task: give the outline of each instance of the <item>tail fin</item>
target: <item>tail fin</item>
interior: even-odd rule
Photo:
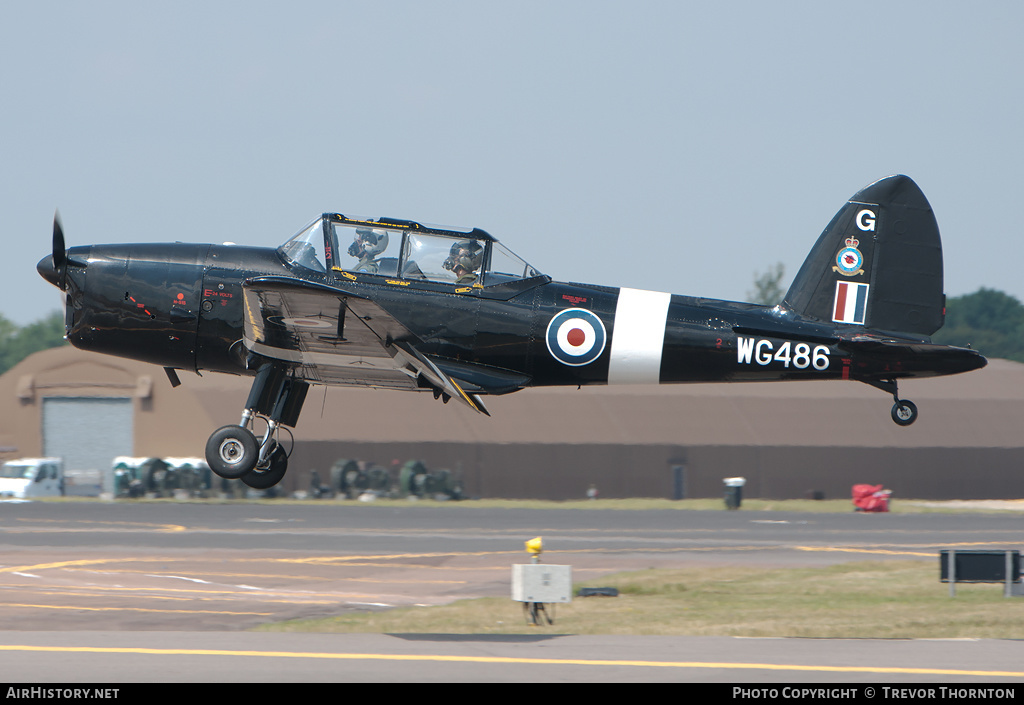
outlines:
[[[852,196],[822,233],[798,273],[783,302],[784,306],[802,315],[839,324],[862,325],[870,328],[929,336],[942,326],[944,318],[943,268],[940,237],[934,214],[922,191],[908,176],[897,175],[878,180]]]

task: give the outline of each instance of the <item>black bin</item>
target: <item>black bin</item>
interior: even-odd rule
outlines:
[[[738,477],[726,478],[723,481],[725,485],[725,492],[724,496],[726,508],[729,510],[739,509],[742,503],[742,489],[745,484],[745,478]]]

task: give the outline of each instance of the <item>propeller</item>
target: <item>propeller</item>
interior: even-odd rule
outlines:
[[[66,249],[63,231],[60,220],[59,213],[55,212],[53,224],[52,255],[52,263],[55,270],[58,271],[63,267],[66,261]]]
[[[64,236],[58,213],[55,212],[53,227],[52,254],[50,257],[43,257],[37,265],[37,271],[46,280],[63,291],[66,289],[66,272],[68,261]]]

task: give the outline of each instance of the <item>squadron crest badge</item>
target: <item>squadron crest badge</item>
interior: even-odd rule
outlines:
[[[853,276],[864,274],[863,266],[863,255],[857,248],[860,243],[856,237],[852,236],[847,238],[845,242],[846,246],[838,252],[836,259],[836,265],[833,270],[845,276]]]

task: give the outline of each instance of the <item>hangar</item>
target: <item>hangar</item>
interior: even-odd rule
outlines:
[[[844,382],[747,383],[530,389],[489,400],[491,419],[456,404],[443,405],[429,395],[367,389],[311,388],[295,436],[296,443],[283,490],[307,489],[314,469],[324,478],[338,458],[369,460],[385,466],[415,458],[461,476],[467,497],[580,499],[593,484],[603,497],[720,497],[723,477],[745,476],[747,497],[798,498],[813,493],[848,498],[852,483],[885,484],[896,496],[927,499],[1024,498],[1024,433],[1024,364],[992,359],[988,367],[968,375],[901,382],[901,395],[918,403],[922,418],[911,427],[899,428],[889,419],[890,397],[863,384]],[[172,389],[160,367],[64,347],[36,353],[0,377],[0,458],[48,455],[63,456],[69,469],[108,468],[114,456],[202,456],[207,436],[218,426],[238,423],[251,380],[231,375],[181,373],[182,386]]]

